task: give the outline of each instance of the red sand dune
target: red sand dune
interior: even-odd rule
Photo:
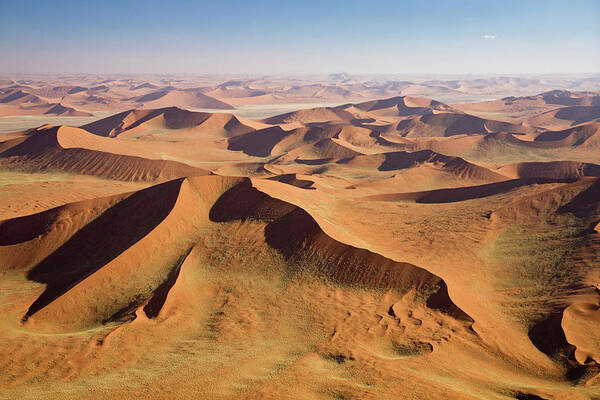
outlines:
[[[296,111],[279,115],[265,119],[263,122],[271,124],[280,124],[299,123],[307,125],[309,124],[340,123],[347,123],[357,124],[375,122],[378,118],[385,117],[403,117],[428,114],[440,112],[450,112],[454,110],[449,106],[431,99],[403,96],[380,100],[376,100],[355,104],[347,104],[335,107],[321,107]]]
[[[50,102],[37,95],[26,92],[20,89],[12,89],[2,94],[0,91],[0,103],[2,107],[0,110],[0,116],[14,115],[49,114],[67,116],[92,116],[92,114],[72,108],[56,102]]]
[[[277,181],[301,188],[306,189],[313,189],[314,181],[307,179],[302,179],[297,177],[297,174],[283,174],[267,178],[268,179]]]
[[[573,92],[565,90],[555,90],[540,94],[540,95],[536,97],[540,97],[548,104],[568,106],[593,106],[600,105],[600,95],[596,92]]]
[[[62,85],[60,86],[48,86],[37,88],[29,87],[22,89],[25,91],[34,95],[50,99],[59,99],[64,97],[68,95],[74,94],[88,90],[88,88],[77,85]]]
[[[544,184],[558,182],[573,181],[573,180],[553,178],[525,178],[523,179],[516,179],[481,185],[456,188],[446,189],[441,189],[418,192],[396,193],[385,194],[361,197],[359,200],[370,201],[413,201],[419,203],[444,203],[459,202],[491,196],[506,192],[522,186],[537,184]]]
[[[600,118],[600,105],[594,106],[575,106],[565,107],[545,112],[534,117],[527,119],[527,123],[531,125],[555,129],[566,125],[571,126],[577,125],[593,121],[598,121]]]
[[[274,147],[283,139],[290,134],[279,126],[275,126],[273,127],[267,128],[231,138],[229,141],[228,149],[235,151],[242,151],[247,154],[259,157],[267,157],[271,155]]]
[[[487,133],[504,131],[508,132],[523,133],[535,131],[533,128],[522,125],[514,124],[498,121],[484,119],[466,114],[452,113],[443,113],[439,114],[433,114],[410,118],[399,122],[389,131],[404,137],[444,137],[463,134],[478,134],[482,135]]]
[[[148,316],[160,314],[153,304],[162,287],[161,279],[171,279],[169,268],[176,259],[181,259],[174,267],[178,269],[193,245],[194,231],[214,221],[220,223],[250,218],[269,221],[264,228],[266,244],[282,253],[287,258],[298,257],[315,266],[311,273],[324,274],[335,282],[347,284],[360,284],[377,288],[394,287],[404,290],[434,288],[426,304],[467,322],[471,319],[454,305],[448,296],[445,283],[441,279],[414,265],[396,262],[369,251],[352,247],[337,241],[323,232],[316,221],[300,208],[273,198],[253,188],[249,180],[216,177],[173,180],[126,196],[65,206],[39,214],[2,222],[2,226],[10,226],[15,232],[23,232],[17,237],[0,237],[0,242],[13,244],[12,253],[26,252],[34,241],[37,249],[47,248],[48,255],[32,269],[27,274],[28,278],[46,284],[46,289],[30,306],[23,319],[27,326],[48,331],[64,331],[87,328],[111,321],[126,321],[136,318],[135,309],[143,308]],[[65,218],[73,220],[71,235],[62,237],[63,243],[58,243],[52,226]],[[91,218],[95,213],[72,213],[91,206],[104,209],[98,218]],[[115,241],[103,234],[110,230],[119,231],[119,240]],[[2,258],[10,261],[11,253],[3,253]],[[164,255],[159,259],[151,257],[157,252]],[[174,243],[179,243],[179,247],[169,250]],[[143,273],[139,273],[139,265],[144,265]],[[150,281],[156,282],[153,287],[146,284]],[[11,268],[24,268],[16,265]]]
[[[380,143],[371,129],[335,124],[332,125],[303,127],[289,130],[276,126],[258,130],[244,135],[239,135],[228,140],[229,150],[242,151],[247,154],[261,157],[274,156],[289,153],[290,157],[321,154],[322,157],[333,158],[345,158],[362,153],[349,147],[369,146]]]
[[[185,164],[166,160],[153,160],[129,155],[115,154],[101,150],[105,148],[111,149],[102,139],[76,128],[50,126],[35,130],[24,137],[4,142],[0,148],[0,163],[6,168],[25,168],[39,170],[56,170],[120,180],[133,181],[151,181],[171,179],[181,176],[205,175],[210,172],[197,168],[191,167]]]
[[[452,107],[437,101],[431,99],[405,96],[400,96],[382,100],[376,100],[352,105],[352,108],[371,113],[375,115],[386,116],[409,116],[430,114],[436,112],[449,112],[453,111]]]
[[[449,171],[458,176],[465,179],[476,179],[488,181],[496,181],[509,179],[501,171],[495,172],[491,170],[469,162],[459,157],[452,157],[437,153],[430,150],[423,150],[414,152],[406,152],[404,151],[385,153],[374,155],[363,155],[350,158],[340,162],[351,167],[366,168],[375,168],[381,171],[391,171],[412,168],[424,163],[438,164],[442,169]]]
[[[511,96],[496,100],[480,102],[464,103],[455,106],[465,112],[474,111],[502,112],[509,111],[516,111],[534,109],[547,109],[548,107],[573,106],[591,106],[600,105],[600,95],[595,92],[573,92],[565,90],[554,90],[536,95],[519,97]]]
[[[561,179],[575,179],[586,176],[591,176],[600,177],[600,165],[579,162],[567,161],[556,161],[552,162],[528,162],[506,165],[496,170],[500,173],[506,176],[518,178],[538,178]]]
[[[296,111],[268,118],[262,121],[268,124],[287,124],[297,122],[303,124],[308,124],[317,122],[320,123],[330,123],[349,122],[356,117],[351,113],[339,108],[322,107],[305,110]]]
[[[252,121],[247,121],[230,114],[215,114],[189,111],[175,107],[156,109],[129,110],[82,126],[81,128],[97,135],[115,137],[121,135],[126,136],[161,130],[193,130],[194,133],[225,137],[235,136],[254,131],[253,125],[261,126]]]
[[[552,131],[541,134],[535,138],[535,142],[540,143],[546,143],[550,145],[565,146],[597,147],[600,141],[600,122],[594,122],[567,129],[559,131]]]
[[[65,116],[92,116],[92,114],[74,109],[70,107],[66,107],[59,103],[57,103],[43,113],[46,114],[51,114]]]
[[[39,104],[46,103],[44,100],[37,96],[26,92],[22,90],[15,89],[0,97],[0,103],[7,104],[21,104],[26,103]]]
[[[163,89],[140,96],[134,99],[134,102],[146,108],[176,107],[191,108],[229,109],[233,109],[233,106],[206,95],[200,89],[188,89],[184,90],[168,89]]]

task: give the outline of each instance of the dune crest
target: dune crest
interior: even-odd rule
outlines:
[[[185,164],[167,160],[156,160],[125,154],[117,154],[109,152],[114,149],[121,151],[120,146],[116,146],[108,139],[100,138],[85,131],[77,128],[48,126],[40,128],[31,132],[26,136],[4,142],[0,150],[0,163],[9,168],[34,168],[40,170],[56,170],[119,180],[132,181],[152,181],[172,179],[179,176],[194,175],[208,175],[208,171],[189,166]]]
[[[175,107],[168,108],[131,110],[118,114],[81,126],[81,128],[98,135],[111,137],[124,136],[136,136],[173,131],[185,130],[187,136],[195,134],[218,137],[226,137],[239,135],[255,130],[254,126],[263,126],[254,122],[238,118],[231,114],[215,114],[199,112],[193,112]]]
[[[289,268],[301,268],[310,273],[324,276],[340,284],[349,284],[377,288],[393,288],[407,292],[414,289],[432,293],[427,304],[464,321],[473,321],[454,305],[448,296],[445,282],[423,269],[407,263],[396,262],[366,250],[358,249],[335,240],[323,232],[316,221],[305,211],[296,206],[271,197],[253,187],[250,180],[214,176],[170,181],[126,196],[107,199],[100,214],[92,218],[91,214],[72,226],[73,230],[60,246],[50,249],[44,258],[27,272],[28,279],[46,284],[46,289],[30,306],[23,318],[25,325],[36,329],[65,331],[91,328],[96,325],[135,319],[135,310],[142,306],[148,316],[157,316],[169,295],[169,288],[176,284],[179,272],[195,243],[211,224],[231,222],[251,218],[264,221],[264,244],[279,251],[290,261]],[[28,229],[28,220],[47,220],[54,225],[88,203],[61,207],[61,217],[56,219],[54,210],[22,219],[4,221],[2,225],[10,225],[16,230]],[[31,240],[44,242],[51,231],[43,231],[40,224],[33,232],[24,235],[13,244],[13,251],[27,248]],[[91,240],[109,229],[117,229],[120,233],[118,242],[108,238],[99,243]],[[162,255],[158,260],[153,255],[158,251]],[[147,201],[152,198],[160,199],[159,203]],[[5,253],[3,257],[9,261],[10,255]]]

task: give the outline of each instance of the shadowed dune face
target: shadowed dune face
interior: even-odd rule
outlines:
[[[76,128],[62,127],[43,127],[29,133],[28,137],[10,140],[4,143],[4,151],[0,148],[0,164],[10,168],[34,168],[44,170],[56,170],[96,176],[117,180],[132,181],[155,181],[171,179],[183,176],[208,175],[207,171],[184,164],[168,160],[156,160],[125,154],[116,154],[109,152],[115,150],[120,151],[119,146],[113,146],[103,138],[97,138],[82,130]]]
[[[140,125],[147,121],[167,113],[171,109],[160,109],[154,110],[126,111],[122,113],[111,116],[89,124],[83,125],[82,128],[92,133],[102,136],[109,136],[113,137],[118,135],[122,132]],[[200,114],[197,122],[199,123],[206,119],[209,115]]]
[[[190,89],[180,90],[166,88],[134,98],[134,102],[142,105],[147,108],[155,108],[169,106],[196,108],[227,109],[234,109],[231,105],[206,95],[199,89]]]
[[[400,121],[395,128],[397,134],[404,137],[445,137],[463,134],[477,134],[481,135],[493,132],[505,131],[510,132],[526,132],[532,129],[524,126],[497,121],[484,119],[467,114],[449,113],[443,113],[439,114],[432,114]]]
[[[481,179],[492,180],[501,180],[506,177],[479,166],[471,164],[464,160],[459,158],[445,156],[428,150],[424,150],[410,153],[404,152],[399,152],[385,153],[385,158],[383,162],[378,168],[379,170],[386,171],[409,168],[417,164],[426,162],[443,164],[443,167],[454,171],[458,174],[465,176],[473,176]]]
[[[281,252],[288,259],[292,259],[301,267],[318,274],[323,274],[336,282],[351,285],[357,285],[375,288],[395,288],[407,292],[411,289],[434,291],[427,302],[434,307],[442,309],[458,318],[468,321],[472,321],[464,312],[454,305],[448,296],[445,283],[441,279],[421,268],[407,263],[396,262],[364,249],[358,249],[334,240],[323,232],[315,220],[305,211],[300,208],[273,198],[252,187],[249,180],[244,182],[224,193],[211,209],[210,216],[212,220],[223,222],[238,219],[258,219],[270,221],[265,227],[265,239],[268,244]]]
[[[414,201],[418,203],[438,203],[457,202],[486,197],[495,195],[506,192],[519,187],[535,184],[545,184],[557,182],[574,182],[575,179],[527,178],[525,179],[516,179],[482,185],[448,189],[442,189],[420,192],[414,192],[378,195],[369,196],[362,198],[362,200],[375,201]]]
[[[272,151],[276,144],[280,142],[288,133],[278,126],[270,128],[266,128],[262,130],[235,137],[229,140],[228,149],[235,151],[242,151],[247,154],[258,157],[266,157],[270,156]]]
[[[377,115],[400,116],[425,115],[431,114],[435,111],[451,111],[452,107],[437,101],[425,98],[420,98],[404,96],[382,100],[378,100],[362,103],[355,105],[357,109],[368,112],[373,112]]]
[[[210,136],[215,136],[214,131],[219,132],[220,136],[228,137],[251,132],[255,128],[245,124],[232,114],[215,114],[200,112],[194,112],[174,107],[143,110],[131,110],[102,119],[82,126],[81,128],[98,135],[103,136],[115,137],[120,135],[125,136],[137,136],[151,134],[155,132],[161,133],[185,130]]]
[[[580,177],[587,176],[600,177],[600,166],[595,164],[564,161],[556,161],[552,162],[530,162],[507,165],[497,170],[507,176],[516,176],[520,178],[528,178],[532,177],[556,179],[574,179]]]
[[[306,110],[287,113],[269,118],[265,119],[264,122],[270,124],[285,124],[297,122],[302,124],[319,123],[331,123],[348,122],[356,118],[353,114],[342,109],[336,108],[315,108],[310,110]]]
[[[589,146],[592,147],[597,147],[600,125],[597,123],[589,123],[591,124],[586,124],[573,128],[560,131],[547,132],[535,138],[534,142],[538,142],[542,143],[546,142],[550,142],[549,144],[558,147],[564,147],[569,146],[576,147],[580,146],[585,147]]]
[[[59,103],[51,106],[49,109],[44,112],[44,114],[49,114],[65,116],[93,116],[93,114],[81,111],[76,110],[70,107],[66,107]]]
[[[217,177],[172,181],[131,194],[105,209],[97,216],[88,220],[62,244],[26,273],[27,278],[46,285],[46,289],[29,307],[23,318],[27,323],[53,330],[91,328],[95,324],[135,319],[135,308],[142,307],[148,317],[156,317],[175,283],[183,261],[189,254],[195,242],[212,225],[208,220],[220,223],[233,223],[239,220],[263,221],[265,245],[279,251],[288,261],[288,275],[293,276],[300,272],[322,276],[340,284],[379,289],[392,288],[404,293],[414,290],[426,293],[428,305],[466,322],[473,321],[449,299],[445,283],[438,277],[415,265],[393,261],[370,251],[356,248],[337,241],[323,232],[315,220],[301,208],[274,198],[254,188],[249,180],[235,180]],[[3,240],[3,246],[25,244],[32,240],[43,240],[45,227],[54,223],[54,211],[8,221],[1,224],[24,232],[22,237]],[[161,247],[165,252],[158,263],[145,255],[148,251],[155,252]],[[158,243],[166,232],[179,224],[176,236],[171,233],[167,242]],[[227,190],[212,204],[205,201],[218,194],[218,190]],[[94,295],[99,289],[105,292],[101,299]],[[154,242],[158,247],[153,249],[146,247]],[[174,246],[175,254],[164,246]],[[29,225],[30,220],[37,222],[36,226]]]
[[[60,101],[60,96],[54,96],[46,97],[48,101],[35,94],[15,88],[7,90],[5,93],[0,92],[0,102],[3,106],[0,112],[0,116],[21,115],[51,115],[74,116],[93,116],[93,114],[70,107],[56,101],[57,97]]]
[[[597,106],[573,106],[554,109],[533,117],[527,120],[528,124],[555,130],[590,122],[597,122],[600,117],[600,106],[596,105]]]
[[[208,206],[202,199],[210,201],[214,190],[233,184],[235,179],[215,178],[199,193],[191,187],[188,178],[171,181],[121,197],[106,200],[109,205],[92,213],[85,213],[87,203],[62,210],[60,217],[52,210],[23,219],[10,220],[3,223],[23,232],[22,237],[3,244],[13,246],[13,255],[32,248],[41,253],[41,261],[27,272],[28,279],[46,284],[46,289],[30,306],[23,318],[27,325],[50,331],[66,331],[92,328],[96,325],[131,319],[133,311],[151,298],[163,280],[168,280],[197,238],[197,231],[207,219]],[[52,234],[65,220],[75,222],[64,227],[69,231],[60,238],[64,241],[61,245]],[[2,255],[6,262],[11,260],[10,247]],[[38,221],[37,227],[29,225],[30,220]]]
[[[598,95],[594,93],[573,93],[569,91],[563,90],[555,90],[553,91],[547,92],[540,95],[540,96],[546,103],[567,106],[572,106],[579,105],[586,106],[599,105],[600,99]]]
[[[302,179],[298,178],[296,174],[284,174],[280,175],[276,175],[267,179],[274,180],[288,184],[305,189],[315,190],[313,186],[315,182],[307,179]]]
[[[583,107],[564,108],[560,109],[555,113],[554,117],[560,119],[565,120],[569,120],[573,121],[573,125],[582,123],[599,118],[600,118],[600,106],[581,106]]]
[[[28,272],[27,278],[47,284],[46,290],[30,307],[24,318],[28,318],[64,294],[71,288],[107,264],[153,230],[169,213],[175,205],[181,181],[174,181],[133,194],[105,211],[77,232],[63,245]]]

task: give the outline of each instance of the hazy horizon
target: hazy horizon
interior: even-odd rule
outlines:
[[[7,40],[0,42],[0,50],[5,56],[0,59],[0,73],[13,74],[88,74],[204,74],[243,75],[321,74],[344,72],[352,74],[465,75],[593,74],[599,72],[600,3],[595,1],[545,1],[511,2],[445,1],[433,5],[416,1],[377,1],[372,3],[331,1],[324,4],[315,1],[282,3],[273,1],[211,3],[180,1],[166,5],[155,1],[105,2],[89,5],[67,0],[58,4],[45,1],[0,2],[0,12],[4,17],[0,32]]]
[[[290,78],[304,78],[308,79],[331,78],[336,75],[346,75],[352,78],[376,78],[389,79],[440,80],[490,78],[510,77],[519,78],[572,78],[595,77],[600,75],[600,71],[578,72],[532,73],[488,73],[484,72],[480,73],[412,73],[408,72],[388,73],[381,72],[365,73],[353,73],[342,71],[333,71],[317,73],[302,72],[292,73],[273,72],[269,73],[221,73],[179,72],[13,72],[0,72],[0,76],[7,77],[78,77],[93,76],[104,77],[132,77],[136,78],[153,77],[188,77],[192,78],[199,77],[231,79]]]

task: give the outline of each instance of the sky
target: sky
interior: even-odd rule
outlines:
[[[600,0],[594,0],[413,0],[319,0],[186,1],[40,0],[0,0],[0,73],[174,73],[197,74],[305,74],[341,72],[373,74],[513,74],[600,73]]]

